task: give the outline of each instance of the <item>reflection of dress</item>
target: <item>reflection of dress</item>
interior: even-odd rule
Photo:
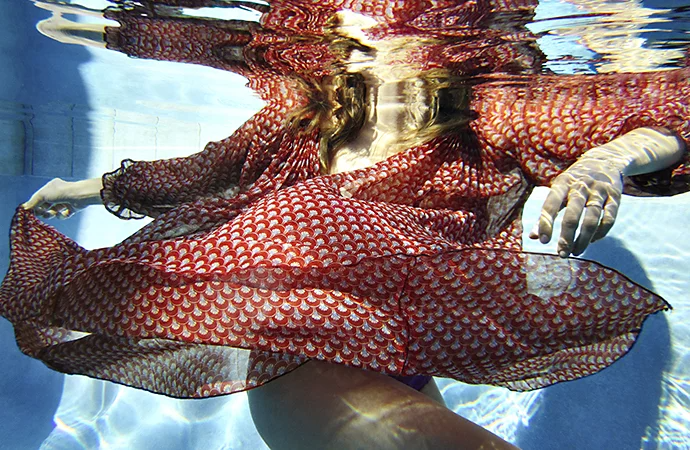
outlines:
[[[12,223],[12,264],[0,291],[0,313],[14,324],[19,348],[60,371],[90,375],[178,397],[204,397],[256,387],[312,358],[393,374],[428,374],[525,390],[583,376],[604,368],[630,349],[646,315],[667,308],[666,302],[616,273],[593,262],[520,252],[520,211],[532,185],[546,184],[586,150],[640,125],[669,125],[688,139],[688,71],[680,70],[666,73],[596,77],[518,79],[475,86],[471,108],[478,114],[468,130],[440,136],[365,170],[318,177],[318,130],[284,127],[285,107],[278,102],[268,106],[227,140],[209,144],[205,152],[188,158],[151,162],[126,162],[121,169],[104,177],[103,197],[109,209],[122,216],[153,215],[157,219],[124,242],[112,248],[86,251],[21,209]]]

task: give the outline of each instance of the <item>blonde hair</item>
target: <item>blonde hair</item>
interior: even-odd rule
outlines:
[[[308,127],[319,127],[321,136],[319,157],[323,173],[327,173],[335,151],[356,137],[367,117],[367,88],[365,78],[362,74],[343,72],[327,78],[318,86],[314,86],[317,94],[310,96],[311,103],[296,115],[303,115],[307,109],[312,117]],[[423,100],[414,92],[409,101],[410,105],[428,100],[428,108],[409,108],[411,126],[400,135],[393,153],[419,146],[438,136],[461,129],[467,125],[471,119],[470,105],[471,89],[469,85],[441,70],[434,70],[400,81],[405,82],[422,84]]]

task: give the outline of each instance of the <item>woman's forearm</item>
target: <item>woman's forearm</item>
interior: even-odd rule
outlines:
[[[643,127],[633,130],[606,144],[593,148],[582,155],[581,160],[586,160],[591,163],[601,162],[603,164],[613,165],[620,171],[621,175],[628,176],[638,175],[657,171],[669,167],[680,160],[685,150],[685,142],[672,132],[662,128]]]
[[[103,188],[102,178],[100,177],[88,179],[74,182],[70,188],[71,192],[70,193],[71,198],[78,201],[83,206],[102,204],[101,195],[100,193]]]

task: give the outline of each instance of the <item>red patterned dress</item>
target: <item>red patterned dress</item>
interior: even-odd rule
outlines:
[[[688,142],[690,138],[690,74],[688,69],[646,74],[558,77],[517,77],[474,85],[470,109],[477,114],[466,129],[445,133],[366,169],[330,175],[319,174],[319,128],[288,124],[287,112],[306,100],[289,90],[295,79],[255,67],[246,72],[266,92],[267,106],[226,140],[209,144],[203,152],[186,158],[148,162],[125,161],[119,170],[105,175],[102,196],[107,208],[122,217],[153,216],[155,220],[119,245],[88,251],[20,208],[11,226],[11,266],[0,290],[0,314],[13,323],[20,350],[59,371],[104,379],[175,397],[208,397],[257,387],[313,358],[394,375],[433,375],[524,390],[582,377],[608,366],[630,349],[647,315],[669,308],[663,300],[616,272],[591,261],[521,252],[520,212],[533,185],[546,185],[585,151],[640,126],[658,125],[672,128]],[[644,189],[670,192],[687,187],[687,164],[644,181]]]

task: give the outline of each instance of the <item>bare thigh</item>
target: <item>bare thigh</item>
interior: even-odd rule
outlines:
[[[435,400],[387,376],[375,373],[324,362],[312,361],[290,373],[248,393],[252,417],[261,436],[272,449],[339,449],[512,449],[516,448],[479,426],[457,415]],[[434,388],[440,399],[440,394],[434,384],[426,389],[433,395]]]

